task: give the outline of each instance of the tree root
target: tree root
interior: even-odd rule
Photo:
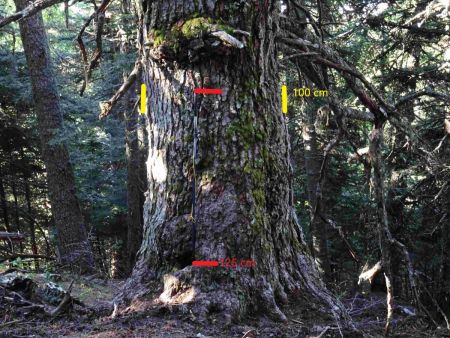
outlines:
[[[317,284],[314,279],[315,275],[308,277],[309,269],[298,281],[297,289],[302,293],[285,294],[276,288],[263,277],[255,277],[245,269],[229,270],[188,266],[178,271],[165,275],[162,279],[162,288],[156,279],[143,284],[137,281],[136,277],[129,280],[127,284],[115,301],[114,317],[136,308],[143,296],[148,297],[151,292],[152,303],[168,310],[172,313],[177,313],[190,316],[195,322],[204,323],[220,315],[221,323],[229,324],[239,322],[247,313],[259,313],[276,322],[287,322],[288,318],[280,306],[288,300],[298,303],[319,305],[313,310],[327,314],[331,314],[331,318],[336,322],[337,330],[343,336],[346,330],[364,336],[353,324],[345,309],[321,283]],[[126,298],[133,294],[132,299]],[[119,305],[123,310],[118,310]]]

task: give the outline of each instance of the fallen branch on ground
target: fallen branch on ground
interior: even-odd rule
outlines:
[[[63,298],[59,305],[53,310],[46,313],[52,317],[56,317],[57,316],[65,310],[67,306],[71,303],[72,299],[71,295],[69,294],[71,293],[74,281],[72,279],[72,281],[69,287],[65,293]]]
[[[24,320],[15,320],[11,321],[3,323],[0,324],[0,328],[1,328],[11,325],[19,323],[23,321]]]

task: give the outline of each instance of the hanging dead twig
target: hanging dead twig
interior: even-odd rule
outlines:
[[[102,54],[102,39],[105,11],[112,0],[103,0],[99,7],[91,15],[87,20],[81,29],[77,36],[77,41],[80,48],[80,51],[84,66],[84,81],[80,90],[80,97],[84,94],[87,84],[92,74],[92,70],[98,65],[100,58]],[[87,27],[91,22],[95,17],[97,22],[95,36],[96,48],[93,54],[91,61],[89,62],[88,58],[88,54],[85,46],[82,37]]]

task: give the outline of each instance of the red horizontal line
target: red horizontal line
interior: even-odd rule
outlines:
[[[219,262],[217,261],[193,261],[192,264],[192,266],[208,266],[212,267],[219,266]]]
[[[222,89],[208,88],[195,88],[194,90],[194,94],[222,94],[223,92],[223,90]]]

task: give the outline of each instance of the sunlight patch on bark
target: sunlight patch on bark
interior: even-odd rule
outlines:
[[[166,181],[167,175],[167,168],[164,162],[163,156],[163,152],[159,151],[160,150],[153,149],[151,152],[152,155],[149,157],[148,162],[148,167],[150,170],[152,176],[157,183],[162,183]]]
[[[194,287],[188,287],[182,284],[176,276],[168,274],[164,276],[164,289],[163,293],[159,297],[159,301],[165,304],[183,304],[191,302],[195,297],[197,293]]]

